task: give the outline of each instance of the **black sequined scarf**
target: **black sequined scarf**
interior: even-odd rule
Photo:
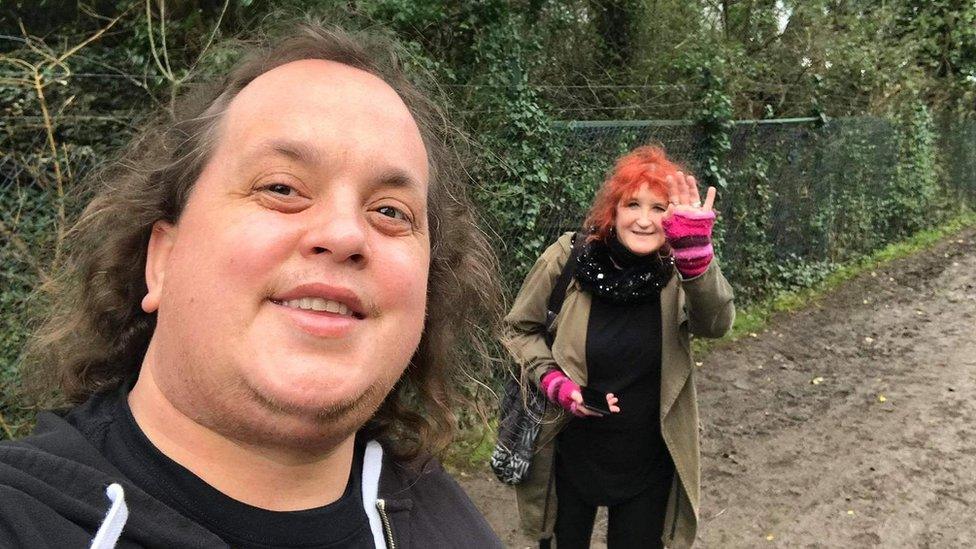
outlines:
[[[605,241],[598,240],[586,244],[579,258],[575,276],[583,289],[598,297],[617,303],[631,303],[640,302],[660,292],[667,284],[673,275],[674,269],[674,258],[670,256],[662,258],[656,252],[643,257],[632,253],[612,235]]]

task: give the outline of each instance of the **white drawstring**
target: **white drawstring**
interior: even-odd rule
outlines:
[[[364,509],[368,518],[376,549],[386,549],[386,543],[381,518],[376,507],[379,481],[382,466],[383,448],[377,441],[373,440],[367,443],[364,454],[361,489]]]
[[[106,494],[110,501],[111,505],[103,521],[91,543],[90,549],[111,549],[115,547],[121,535],[128,518],[128,510],[125,500],[123,488],[116,482],[107,487]]]

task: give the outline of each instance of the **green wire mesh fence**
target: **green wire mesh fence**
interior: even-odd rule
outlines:
[[[725,157],[725,185],[718,190],[718,252],[724,268],[744,301],[765,297],[777,291],[809,286],[834,267],[945,219],[976,200],[976,122],[943,121],[936,125],[932,143],[922,143],[929,150],[907,152],[906,140],[918,139],[897,123],[882,118],[860,117],[833,120],[803,119],[736,122],[731,135],[731,147]],[[579,229],[589,201],[616,157],[639,144],[660,143],[672,157],[697,174],[708,159],[702,156],[701,137],[694,124],[680,121],[575,122],[560,125],[562,166],[553,163],[554,195],[537,217],[537,249],[525,256],[534,257],[563,232]],[[503,246],[502,259],[508,288],[514,291],[530,264],[513,261]],[[489,222],[502,243],[513,242],[518,235]]]
[[[741,303],[759,299],[780,291],[810,286],[836,266],[938,222],[976,203],[976,122],[950,118],[923,118],[915,125],[880,118],[862,117],[825,121],[814,119],[743,121],[735,123],[721,163],[725,182],[715,203],[720,215],[716,237],[719,257]],[[0,141],[0,413],[9,407],[18,381],[16,362],[29,332],[32,313],[31,292],[41,281],[58,248],[62,210],[69,221],[86,200],[75,183],[93,171],[110,145],[64,147],[59,151],[60,187],[43,129],[37,123],[25,130],[6,126]],[[509,297],[514,295],[536,256],[563,231],[578,230],[590,200],[616,157],[639,144],[657,143],[694,173],[700,173],[706,161],[701,131],[690,121],[655,121],[563,122],[554,128],[555,140],[540,159],[550,183],[542,189],[531,189],[518,180],[494,186],[510,193],[542,192],[541,200],[525,201],[521,211],[500,213],[493,208],[493,195],[480,195],[486,231],[493,238],[501,258],[503,281]],[[116,146],[131,129],[125,124],[107,131],[106,143]],[[67,123],[58,129],[66,144],[70,142],[71,127]],[[517,227],[502,220],[528,219]],[[28,417],[6,413],[6,417]]]

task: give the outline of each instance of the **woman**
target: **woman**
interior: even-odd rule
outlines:
[[[522,528],[547,548],[554,534],[559,549],[588,547],[597,506],[609,507],[608,546],[612,549],[625,547],[690,546],[694,542],[698,518],[699,474],[698,414],[689,336],[720,337],[730,329],[734,318],[733,293],[714,259],[711,243],[715,189],[710,187],[702,204],[694,177],[686,175],[657,147],[645,146],[621,157],[595,198],[583,227],[586,238],[577,238],[578,258],[561,310],[553,325],[554,338],[550,349],[543,334],[548,298],[574,247],[572,234],[564,235],[544,252],[528,275],[507,318],[505,345],[554,405],[555,415],[543,424],[528,476],[517,488]],[[581,388],[585,386],[604,394],[610,414],[598,414],[584,404]]]

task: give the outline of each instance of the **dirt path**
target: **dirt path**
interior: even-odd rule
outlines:
[[[775,319],[766,331],[712,351],[704,360],[698,385],[702,420],[702,522],[698,547],[976,547],[976,295],[976,231],[970,229],[918,255],[898,261],[848,283],[807,310]],[[510,548],[535,546],[518,534],[514,495],[484,472],[475,472],[460,480]],[[604,547],[600,524],[592,546]]]

